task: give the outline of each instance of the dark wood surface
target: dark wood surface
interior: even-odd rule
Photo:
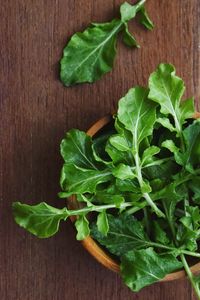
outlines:
[[[200,45],[200,0],[178,0],[174,1],[158,0],[148,0],[147,7],[157,28],[149,33],[133,22],[130,26],[141,45],[140,50],[130,50],[120,44],[114,71],[93,85],[84,85],[65,89],[59,81],[59,61],[63,47],[71,35],[76,31],[81,30],[91,21],[105,21],[117,15],[121,0],[57,0],[53,1],[41,0],[7,0],[0,3],[0,51],[1,55],[0,74],[0,134],[1,138],[0,149],[1,160],[0,171],[0,300],[126,300],[130,299],[151,300],[184,300],[195,299],[186,280],[167,283],[160,283],[147,288],[136,294],[130,292],[122,283],[120,278],[97,263],[82,247],[75,239],[75,233],[69,221],[61,225],[61,229],[55,237],[45,240],[39,240],[18,227],[13,220],[11,212],[11,202],[17,200],[28,203],[36,203],[44,201],[62,208],[64,202],[57,197],[60,168],[62,163],[59,153],[59,143],[65,132],[73,127],[85,130],[99,118],[116,108],[117,101],[131,86],[138,84],[146,84],[149,73],[154,70],[159,62],[170,62],[175,64],[178,74],[184,78],[187,86],[186,96],[195,95],[197,107],[200,94]]]

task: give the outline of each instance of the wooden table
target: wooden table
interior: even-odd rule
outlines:
[[[53,1],[37,0],[15,1],[7,0],[1,2],[0,13],[0,42],[1,61],[0,70],[1,152],[0,185],[0,300],[127,300],[131,299],[156,300],[195,299],[186,280],[169,283],[162,283],[146,288],[138,294],[131,293],[123,284],[117,275],[105,269],[90,256],[75,239],[75,234],[70,222],[63,223],[59,232],[55,237],[45,240],[40,240],[32,236],[20,228],[14,223],[11,212],[11,202],[17,200],[28,203],[46,201],[61,208],[64,204],[64,200],[59,200],[57,196],[59,189],[59,175],[62,162],[59,153],[59,143],[65,132],[73,127],[85,130],[99,118],[116,108],[118,99],[131,87],[137,84],[143,85],[147,83],[148,76],[155,68],[159,62],[170,62],[175,64],[178,74],[184,78],[187,86],[186,96],[195,95],[197,108],[200,95],[200,0],[178,0],[174,1],[158,0],[149,0],[147,4],[148,10],[156,26],[154,32],[147,32],[133,21],[130,26],[141,46],[139,50],[131,50],[119,43],[119,50],[114,71],[93,85],[83,85],[70,88],[63,87],[59,80],[59,62],[63,47],[74,32],[83,29],[90,21],[103,22],[117,15],[121,0],[57,0]]]

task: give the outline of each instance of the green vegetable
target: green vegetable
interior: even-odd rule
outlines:
[[[181,268],[183,264],[177,260],[172,254],[160,255],[155,252],[152,247],[147,249],[137,250],[133,250],[126,253],[122,258],[121,267],[121,271],[122,277],[126,285],[132,290],[137,292],[142,288],[156,282],[161,279],[166,275],[172,272]]]
[[[200,278],[191,273],[187,260],[191,257],[200,258],[200,158],[200,121],[191,119],[194,113],[193,98],[180,102],[185,88],[182,79],[177,76],[174,67],[168,64],[161,64],[154,73],[150,75],[148,88],[134,87],[120,100],[114,123],[113,128],[97,137],[91,138],[85,133],[75,129],[69,131],[61,142],[61,154],[64,160],[60,182],[61,187],[60,198],[66,198],[74,193],[81,207],[75,211],[66,208],[58,209],[48,205],[44,202],[34,206],[18,203],[13,203],[13,211],[15,220],[19,225],[40,238],[46,238],[55,234],[58,230],[60,221],[64,221],[70,216],[76,216],[77,239],[82,240],[90,234],[104,248],[118,259],[123,280],[133,291],[137,291],[146,286],[159,280],[171,272],[184,268],[199,299],[200,299]],[[135,8],[126,3],[121,8],[121,15],[124,23],[135,15]],[[141,10],[143,21],[146,25],[150,26],[146,12]]]
[[[59,224],[61,220],[66,220],[68,216],[68,209],[64,208],[60,210],[53,207],[43,202],[37,205],[33,206],[22,204],[19,202],[14,202],[13,205],[13,211],[15,220],[19,225],[40,238],[45,238],[49,237],[53,235],[57,232],[59,228]]]
[[[89,227],[89,223],[85,216],[84,215],[80,215],[78,219],[75,223],[75,228],[76,226],[77,232],[76,239],[78,240],[82,240],[86,238],[89,234],[90,232]]]
[[[79,83],[89,82],[93,82],[101,78],[103,74],[111,71],[116,54],[116,47],[118,32],[122,32],[123,36],[123,40],[125,44],[131,47],[135,46],[139,47],[133,35],[129,31],[127,22],[134,18],[138,12],[141,16],[140,22],[148,29],[153,29],[153,24],[147,15],[144,6],[145,0],[140,0],[137,4],[131,5],[126,2],[120,6],[121,19],[115,19],[110,22],[104,23],[92,23],[85,31],[76,33],[72,36],[69,42],[63,50],[63,56],[60,62],[61,65],[60,78],[64,85],[69,86]]]

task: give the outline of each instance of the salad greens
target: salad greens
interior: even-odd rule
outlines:
[[[131,5],[125,1],[120,8],[121,19],[113,19],[112,21],[105,23],[92,23],[85,31],[76,33],[72,36],[69,42],[63,50],[63,56],[60,62],[61,67],[60,78],[64,85],[69,86],[79,83],[89,82],[92,83],[102,77],[102,75],[108,72],[112,69],[116,53],[116,46],[118,34],[122,31],[123,41],[128,47],[139,47],[135,38],[129,31],[128,26],[128,22],[138,14],[140,23],[144,25],[147,29],[152,30],[154,26],[147,13],[144,7],[145,0],[140,0],[137,4]]]
[[[59,194],[60,198],[66,198],[75,194],[81,208],[73,211],[67,208],[57,209],[43,202],[34,206],[13,202],[13,211],[15,220],[19,225],[40,238],[46,238],[53,235],[58,231],[60,221],[64,221],[70,216],[76,216],[77,239],[81,240],[90,235],[120,262],[121,275],[125,284],[135,292],[148,285],[158,281],[171,272],[184,268],[200,300],[200,284],[199,277],[191,273],[188,263],[189,257],[200,258],[198,242],[200,238],[200,120],[193,119],[195,110],[192,98],[181,102],[185,87],[183,81],[176,75],[174,66],[167,64],[161,64],[150,76],[147,88],[137,86],[129,90],[127,94],[119,101],[118,110],[110,127],[107,131],[96,135],[92,138],[85,133],[75,129],[69,130],[61,143],[61,152],[64,162],[61,173],[60,185],[62,190]],[[124,21],[133,16],[134,10],[127,15],[125,5],[121,11]]]

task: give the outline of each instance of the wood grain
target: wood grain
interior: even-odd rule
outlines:
[[[11,213],[11,202],[18,200],[28,203],[44,201],[62,208],[64,201],[57,198],[59,174],[62,163],[59,153],[59,143],[65,131],[73,127],[85,130],[98,119],[116,108],[117,101],[130,87],[136,84],[145,85],[149,74],[159,62],[170,62],[176,65],[177,71],[185,80],[187,87],[186,96],[195,95],[197,108],[200,95],[200,28],[200,4],[198,0],[157,1],[148,0],[147,7],[156,25],[154,32],[147,32],[134,22],[129,27],[135,34],[141,46],[141,50],[130,50],[119,43],[119,50],[114,71],[92,86],[88,84],[65,89],[59,81],[59,61],[63,47],[71,35],[76,31],[81,30],[91,21],[105,21],[117,15],[121,0],[95,0],[57,0],[53,1],[41,0],[11,1],[13,0],[2,1],[0,8],[0,51],[1,55],[0,80],[0,134],[1,138],[0,155],[0,300],[120,300],[125,299],[152,300],[195,299],[187,280],[170,283],[161,283],[147,288],[136,294],[131,293],[123,284],[117,275],[105,269],[92,258],[75,239],[74,231],[70,222],[62,224],[60,232],[53,238],[46,240],[38,240],[15,225]]]

